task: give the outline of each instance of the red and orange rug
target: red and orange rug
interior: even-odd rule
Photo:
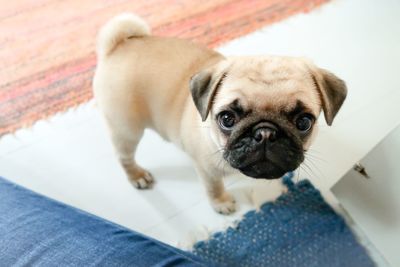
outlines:
[[[14,131],[19,128],[29,126],[38,120],[92,99],[91,82],[96,62],[94,51],[95,36],[99,28],[110,18],[122,12],[133,12],[145,18],[152,27],[154,35],[175,36],[194,40],[210,47],[215,47],[225,42],[251,32],[263,26],[283,19],[299,12],[306,12],[328,1],[328,0],[186,0],[72,0],[68,1],[46,0],[20,0],[10,2],[0,8],[0,136]]]

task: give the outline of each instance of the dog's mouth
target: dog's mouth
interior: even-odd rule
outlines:
[[[240,172],[247,176],[254,178],[261,179],[269,179],[269,180],[281,178],[283,176],[288,172],[293,170],[297,168],[298,166],[296,168],[292,169],[285,169],[281,167],[270,162],[265,161],[261,161],[245,166],[246,167],[237,168]]]
[[[237,150],[226,151],[224,154],[224,159],[234,168],[238,170],[245,175],[253,178],[262,179],[277,179],[283,176],[288,172],[293,171],[298,168],[304,159],[304,154],[302,150],[291,148],[293,149],[278,149],[278,152],[274,150],[254,150],[250,151],[242,150],[238,153]]]

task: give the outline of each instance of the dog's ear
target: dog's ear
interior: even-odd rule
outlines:
[[[342,105],[346,97],[347,93],[347,88],[345,82],[330,72],[326,70],[318,68],[313,68],[312,73],[313,78],[318,90],[320,95],[325,118],[326,122],[330,126]]]
[[[190,89],[191,93],[194,103],[200,114],[203,122],[207,119],[213,100],[218,90],[221,86],[227,74],[225,71],[219,71],[215,68],[209,68],[198,73],[191,78],[190,85]]]

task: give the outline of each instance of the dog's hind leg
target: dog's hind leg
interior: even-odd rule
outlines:
[[[129,180],[134,187],[141,189],[149,188],[153,184],[154,180],[150,172],[149,172],[138,165],[135,160],[135,154],[137,146],[143,134],[143,129],[141,132],[131,133],[131,135],[127,136],[117,132],[112,132],[112,141],[114,145],[116,151],[118,155],[119,160],[127,175]]]
[[[111,114],[107,114],[107,110],[110,111],[110,109],[103,109],[107,123],[109,127],[111,138],[113,144],[119,160],[129,180],[134,187],[141,189],[149,188],[154,181],[151,173],[144,169],[135,162],[135,154],[137,146],[143,134],[145,128],[142,124],[142,120],[139,119],[135,120],[135,115],[140,117],[140,112],[129,115],[120,113],[118,117],[114,112],[118,112],[118,108],[115,108]]]

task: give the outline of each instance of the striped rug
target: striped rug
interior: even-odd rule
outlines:
[[[225,42],[253,31],[265,25],[278,21],[296,13],[309,11],[329,0],[173,0],[70,0],[66,1],[50,0],[19,0],[8,2],[0,8],[0,136],[13,132],[18,128],[30,126],[36,121],[92,99],[91,82],[96,62],[94,51],[95,36],[100,26],[113,16],[122,12],[134,12],[145,18],[152,27],[155,35],[176,36],[193,40],[211,47],[215,47]]]

